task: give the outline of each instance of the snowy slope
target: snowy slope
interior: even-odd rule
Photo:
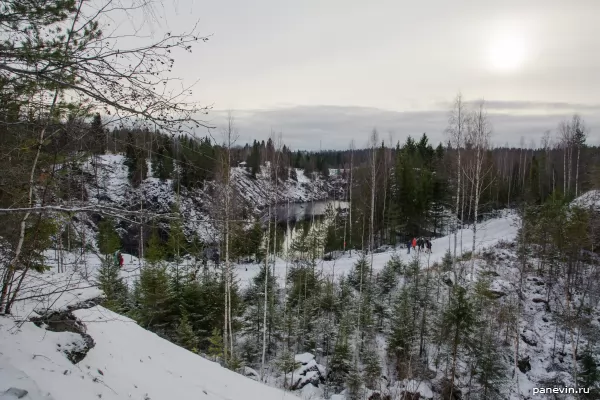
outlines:
[[[476,251],[492,247],[502,241],[510,242],[516,238],[518,217],[514,212],[505,212],[502,217],[488,220],[477,225]],[[373,271],[382,270],[393,255],[397,255],[403,262],[408,263],[418,256],[420,260],[420,265],[424,268],[433,263],[441,261],[450,245],[453,251],[453,235],[450,237],[446,236],[432,241],[432,254],[422,252],[416,255],[413,251],[408,255],[405,247],[373,255]],[[337,278],[348,273],[352,270],[360,255],[356,252],[351,255],[347,255],[332,261],[319,261],[318,267],[327,275],[333,275]],[[236,266],[236,274],[242,287],[249,285],[253,277],[259,273],[260,266],[256,264],[244,264]],[[472,250],[473,229],[464,229],[458,232],[458,242],[457,255]],[[275,270],[279,283],[284,286],[286,264],[284,260],[278,258]],[[462,252],[460,246],[462,233]]]
[[[580,196],[574,200],[573,200],[571,204],[577,206],[585,208],[591,208],[596,210],[600,210],[600,190],[591,190]]]
[[[101,260],[97,255],[89,253],[79,254],[63,252],[62,263],[66,272],[58,273],[54,250],[45,252],[50,271],[43,273],[31,272],[25,280],[22,291],[10,317],[0,317],[0,400],[19,399],[32,400],[141,399],[147,400],[194,399],[219,400],[242,400],[263,399],[267,400],[298,399],[293,395],[254,381],[175,345],[140,327],[132,320],[114,313],[100,306],[93,306],[93,301],[104,294],[93,284]],[[85,333],[91,336],[95,344],[78,364],[73,364],[64,352],[85,349],[85,341],[81,334],[73,332],[58,332],[36,326],[30,319],[51,311],[62,311],[74,309],[72,314],[85,325]],[[130,285],[139,273],[138,258],[125,254],[125,262],[121,275]],[[23,390],[29,393],[22,398]]]
[[[75,315],[86,324],[88,333],[96,343],[84,359],[76,365],[72,364],[60,350],[77,339],[69,332],[50,332],[29,322],[24,324],[17,330],[12,319],[0,317],[0,394],[11,387],[28,390],[29,395],[23,399],[35,400],[42,399],[68,400],[105,399],[198,400],[248,400],[257,399],[266,400],[299,399],[292,395],[249,379],[185,350],[145,330],[129,319],[98,306],[93,308],[75,311]]]

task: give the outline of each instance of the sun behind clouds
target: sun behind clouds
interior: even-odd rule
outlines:
[[[518,32],[514,30],[499,32],[493,37],[488,46],[488,58],[487,60],[489,68],[495,72],[505,73],[509,73],[517,71],[523,67],[527,59],[527,42],[526,37],[522,32]]]

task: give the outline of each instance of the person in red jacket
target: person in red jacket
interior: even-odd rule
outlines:
[[[412,243],[413,251],[416,248],[417,244],[417,239],[415,238],[413,238]]]
[[[124,259],[121,253],[119,252],[118,256],[119,258],[119,266],[122,268],[124,261]]]

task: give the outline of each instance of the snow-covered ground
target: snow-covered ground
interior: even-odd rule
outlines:
[[[253,400],[293,400],[298,398],[289,393],[264,385],[227,369],[173,344],[140,327],[133,321],[99,306],[75,311],[74,315],[86,324],[87,332],[95,341],[95,345],[77,365],[70,362],[62,350],[82,339],[79,335],[69,332],[50,332],[27,321],[18,328],[12,318],[0,317],[0,400],[17,398],[4,393],[11,388],[25,390],[29,393],[21,399],[32,400],[142,399],[151,400]]]
[[[592,190],[585,193],[574,200],[573,200],[571,204],[577,206],[585,208],[592,208],[590,209],[600,210],[600,190]]]
[[[53,332],[26,320],[49,310],[63,310],[102,295],[93,282],[101,259],[93,253],[79,254],[63,253],[63,263],[67,272],[57,273],[54,250],[45,253],[52,271],[41,274],[33,273],[25,280],[23,291],[11,317],[0,317],[0,400],[19,398],[5,392],[11,388],[25,390],[29,393],[22,399],[38,400],[43,399],[68,400],[91,399],[205,399],[209,400],[296,399],[293,395],[264,385],[235,373],[175,345],[138,326],[135,322],[99,306],[73,311],[73,315],[85,324],[87,334],[93,338],[95,345],[77,365],[68,360],[64,350],[83,347],[83,336],[72,332]],[[501,217],[478,224],[476,246],[478,250],[494,246],[499,242],[513,240],[517,231],[517,216],[513,213],[506,213]],[[374,270],[381,270],[394,254],[407,262],[418,256],[423,266],[440,261],[449,247],[449,237],[433,240],[433,253],[407,254],[405,247],[374,255]],[[355,253],[332,261],[319,261],[323,273],[338,276],[349,273],[360,256]],[[255,264],[236,265],[237,276],[242,287],[247,286],[261,267]],[[139,272],[139,260],[132,255],[124,255],[125,264],[121,275],[131,284]],[[466,229],[458,233],[459,243],[462,232],[463,251],[470,251],[472,244],[472,229]],[[318,397],[320,391],[308,384],[299,394],[305,399]],[[282,284],[285,274],[285,261],[280,259],[276,264],[276,273]]]
[[[265,385],[233,372],[167,341],[137,325],[133,320],[114,313],[100,306],[84,309],[77,309],[83,303],[102,296],[102,292],[95,286],[95,276],[101,262],[97,255],[89,253],[83,255],[63,252],[62,261],[66,272],[58,273],[54,250],[45,253],[51,270],[42,274],[33,272],[25,279],[23,289],[11,316],[0,317],[0,400],[66,400],[111,399],[169,400],[174,399],[239,400],[264,399],[268,400],[299,399],[293,395]],[[78,364],[73,364],[64,352],[85,348],[84,336],[73,332],[57,332],[37,326],[28,320],[50,311],[63,311],[75,308],[72,314],[85,325],[85,331],[96,344]],[[131,284],[139,271],[139,259],[125,254],[125,262],[121,275]]]
[[[476,252],[492,247],[502,241],[510,242],[516,237],[518,226],[518,217],[516,213],[507,211],[499,218],[491,219],[477,225]],[[373,271],[382,270],[394,254],[406,263],[414,260],[415,256],[419,257],[421,266],[426,267],[436,262],[440,262],[449,248],[454,249],[454,236],[446,236],[432,241],[432,253],[418,252],[411,251],[408,255],[406,247],[401,247],[373,255]],[[324,275],[334,276],[336,279],[343,275],[347,275],[353,268],[361,255],[354,251],[352,255],[347,254],[333,261],[318,261],[318,267]],[[253,277],[257,275],[262,266],[255,264],[241,264],[236,266],[236,275],[239,280],[241,287],[247,287],[251,282]],[[471,251],[473,239],[473,229],[458,230],[458,239],[457,254]],[[286,266],[286,261],[282,259],[276,259],[275,273],[280,284],[284,285]],[[461,236],[462,238],[462,252],[461,249]]]

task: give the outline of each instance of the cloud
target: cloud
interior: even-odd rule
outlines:
[[[434,144],[447,141],[444,131],[447,125],[449,107],[426,111],[401,112],[368,107],[330,106],[300,106],[258,110],[242,110],[232,111],[239,134],[238,144],[242,145],[255,139],[266,140],[272,132],[282,133],[284,143],[294,149],[318,150],[319,149],[346,149],[354,138],[356,148],[366,146],[369,134],[375,127],[378,131],[381,139],[387,141],[390,133],[394,144],[399,141],[404,142],[408,136],[419,137],[425,132]],[[495,145],[518,145],[523,137],[527,146],[532,142],[538,144],[545,131],[554,131],[561,120],[568,118],[575,112],[580,113],[585,120],[590,132],[597,132],[600,128],[600,117],[598,113],[598,106],[579,106],[562,103],[507,102],[487,102],[489,116],[493,129],[493,136],[492,140]],[[218,127],[224,126],[227,113],[223,111],[212,111],[211,122]],[[600,135],[588,135],[588,143],[598,144]],[[549,108],[552,112],[534,112]]]

